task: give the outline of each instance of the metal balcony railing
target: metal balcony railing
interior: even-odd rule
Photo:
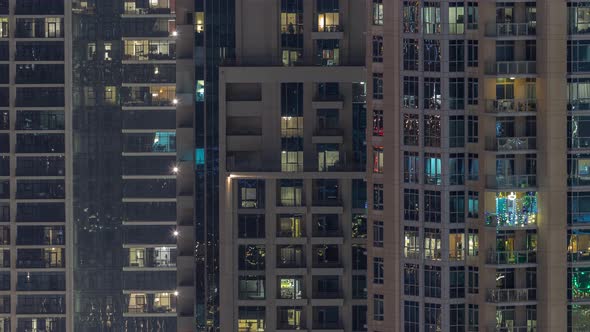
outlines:
[[[532,288],[520,288],[516,289],[487,289],[486,298],[487,303],[506,303],[525,302],[536,301],[536,289]]]
[[[532,112],[536,112],[537,108],[537,104],[536,99],[492,99],[490,100],[486,100],[486,106],[485,111],[488,113],[517,113]]]
[[[536,23],[532,22],[527,23],[494,23],[486,25],[486,36],[493,37],[511,37],[532,36],[536,35]]]
[[[536,250],[530,250],[508,251],[498,251],[490,250],[488,254],[486,262],[487,264],[496,265],[507,265],[530,264],[536,264]]]
[[[490,151],[504,151],[527,150],[535,150],[537,141],[536,142],[536,137],[486,137],[486,149]]]

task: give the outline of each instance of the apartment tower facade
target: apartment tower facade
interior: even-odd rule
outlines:
[[[2,331],[122,331],[128,329],[147,331],[176,331],[176,230],[175,69],[175,22],[173,1],[135,1],[51,0],[13,1],[0,1],[0,62],[1,84],[0,166],[2,226]]]
[[[585,71],[587,29],[584,24],[589,3],[574,1],[394,1],[370,0],[367,11],[370,22],[367,46],[373,52],[367,56],[368,84],[368,119],[374,126],[367,136],[367,144],[373,163],[368,171],[369,208],[368,219],[369,234],[368,319],[370,331],[580,331],[588,329],[585,256],[587,233],[585,225],[584,151]]]
[[[73,284],[68,291],[74,302],[71,314],[74,321],[68,331],[172,331],[176,330],[176,175],[178,171],[176,160],[176,69],[176,29],[174,1],[73,0],[67,14],[71,19],[70,29],[71,71],[73,188],[71,254]]]
[[[365,252],[366,220],[364,171],[365,165],[365,120],[364,19],[356,14],[364,11],[365,3],[345,0],[283,0],[279,1],[239,1],[235,8],[235,56],[221,61],[219,71],[219,248],[219,279],[220,331],[290,331],[295,330],[366,331],[366,263]]]
[[[66,291],[72,283],[71,266],[66,246],[71,245],[70,231],[72,195],[71,150],[71,123],[67,115],[71,113],[70,91],[71,81],[68,77],[71,56],[67,45],[69,38],[67,31],[68,22],[67,7],[62,1],[0,1],[0,239],[2,262],[0,276],[0,331],[22,331],[34,329],[52,329],[64,331],[71,321],[72,302]]]

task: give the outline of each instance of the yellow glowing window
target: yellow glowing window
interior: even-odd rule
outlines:
[[[195,31],[196,33],[200,33],[204,32],[205,24],[204,16],[204,12],[196,12],[195,15]]]
[[[322,13],[318,14],[318,31],[323,32],[332,32],[339,31],[339,13],[335,12],[337,13]]]
[[[9,27],[8,18],[4,17],[0,17],[0,38],[8,38],[9,36]]]

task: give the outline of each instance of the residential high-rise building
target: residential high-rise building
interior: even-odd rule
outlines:
[[[174,1],[9,0],[0,2],[0,159],[2,254],[0,331],[176,331],[176,253],[175,48]]]
[[[174,0],[147,1],[133,0],[74,0],[66,11],[72,22],[69,26],[70,72],[72,85],[68,93],[72,103],[70,130],[71,134],[72,208],[68,223],[71,228],[70,267],[74,282],[69,289],[74,304],[69,313],[73,320],[72,331],[176,331],[176,231],[176,175],[178,171],[176,160],[176,26]]]
[[[368,221],[369,298],[368,323],[370,331],[584,331],[590,329],[588,309],[587,214],[585,206],[586,142],[585,113],[588,108],[585,86],[590,69],[585,66],[587,48],[585,16],[590,10],[587,2],[545,0],[527,1],[405,1],[368,0],[367,13],[370,20],[366,46],[373,51],[367,56],[368,84],[368,120],[374,124],[366,142],[374,164],[368,173],[369,206]]]
[[[590,90],[589,41],[590,3],[577,0],[449,1],[443,0],[0,0],[0,331],[164,332],[173,331],[465,331],[590,331],[590,243],[588,197]]]
[[[219,327],[221,331],[288,331],[297,330],[366,331],[366,193],[364,180],[365,156],[365,121],[364,18],[354,14],[364,11],[364,2],[344,0],[303,0],[257,1],[236,1],[235,53],[220,63],[217,119],[219,124],[219,207]]]
[[[2,0],[0,4],[0,244],[0,331],[63,330],[71,323],[72,302],[66,291],[72,283],[71,265],[66,247],[71,245],[71,239],[68,235],[72,200],[71,143],[71,122],[67,115],[71,113],[71,80],[68,74],[71,63],[68,29],[70,19],[63,1],[14,1]]]

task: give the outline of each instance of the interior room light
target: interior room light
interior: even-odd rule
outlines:
[[[514,192],[512,192],[508,195],[508,199],[514,201],[516,198],[516,196]]]
[[[515,80],[515,77],[510,77],[510,80]]]

